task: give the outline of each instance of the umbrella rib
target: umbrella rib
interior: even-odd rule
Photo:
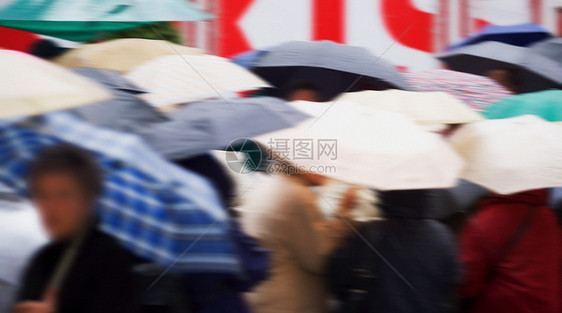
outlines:
[[[357,229],[345,216],[341,215],[340,210],[333,207],[331,203],[324,198],[317,190],[312,189],[310,190],[314,191],[319,198],[334,211],[338,218],[342,219],[346,224],[365,244],[385,263],[415,294],[417,291],[413,285],[382,255]]]
[[[168,41],[162,36],[160,32],[156,30],[152,24],[149,24],[151,30],[165,42],[166,42],[175,53],[189,66],[193,69],[196,74],[210,87],[213,89],[216,94],[232,108],[245,123],[249,125],[249,121],[237,110],[235,108],[213,85],[186,59],[173,45],[172,43]]]
[[[203,237],[207,235],[212,228],[219,222],[223,222],[228,213],[227,209],[222,215],[215,219],[215,221],[206,228],[205,232],[199,235],[196,240],[189,245],[168,267],[163,270],[161,274],[157,277],[155,279],[149,286],[146,290],[147,292],[160,281],[179,261],[181,259],[191,250],[193,246],[197,244]],[[255,186],[255,181],[243,192],[232,202],[236,203],[250,190]]]
[[[310,124],[306,130],[307,131],[315,125],[317,121],[321,118],[340,100],[342,96],[357,84],[359,80],[366,76],[364,74],[359,74],[355,80],[345,89],[343,93],[340,93],[337,97],[327,109]],[[406,29],[401,33],[399,37],[394,40],[383,53],[376,58],[375,61],[370,64],[363,72],[367,72],[372,66],[376,65],[381,58],[392,48],[394,47],[396,43],[404,37],[413,27],[418,22],[420,18],[418,18]]]

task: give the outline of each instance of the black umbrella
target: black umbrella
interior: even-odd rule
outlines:
[[[430,205],[433,217],[439,219],[445,219],[457,213],[463,212],[467,213],[475,204],[489,193],[487,189],[481,186],[465,180],[459,180],[457,186],[447,189],[435,189],[430,192]]]
[[[514,70],[521,85],[521,92],[532,92],[545,90],[555,88],[561,88],[562,84],[562,65],[548,58],[543,56],[528,48],[515,46],[497,42],[484,42],[477,44],[464,47],[437,55],[437,58],[446,64],[452,70],[480,75],[484,75],[489,71],[495,69],[505,68]]]
[[[530,49],[537,53],[554,61],[561,65],[562,65],[562,38],[552,38],[547,40],[541,41],[531,46]]]
[[[292,85],[299,82],[308,82],[314,84],[321,93],[323,100],[328,100],[343,92],[370,89],[376,90],[393,89],[399,89],[410,90],[409,85],[401,73],[391,64],[383,59],[377,57],[364,48],[340,44],[328,41],[305,42],[297,41],[292,41],[276,47],[259,59],[253,70],[257,74],[274,86],[283,94],[290,90]]]

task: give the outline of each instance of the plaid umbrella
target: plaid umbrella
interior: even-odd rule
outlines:
[[[438,91],[450,93],[477,111],[481,111],[491,104],[511,95],[509,91],[492,80],[486,77],[460,72],[442,69],[436,69],[418,73],[411,73],[405,74],[407,79],[410,83],[415,91],[427,92],[428,91]]]
[[[209,183],[195,174],[179,169],[163,160],[142,145],[141,141],[133,136],[96,128],[79,121],[65,113],[56,113],[45,117],[41,132],[36,130],[12,125],[0,126],[0,181],[21,193],[25,193],[24,174],[26,170],[26,163],[44,147],[63,142],[70,142],[92,151],[106,174],[105,190],[99,202],[99,213],[101,220],[101,229],[119,239],[125,247],[137,255],[164,266],[173,266],[174,270],[185,272],[205,272],[238,273],[239,266],[226,232],[226,222],[219,218],[223,215],[219,199]],[[48,135],[42,131],[51,133],[56,136]]]

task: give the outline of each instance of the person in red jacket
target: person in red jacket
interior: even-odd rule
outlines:
[[[562,238],[555,214],[546,204],[548,200],[548,190],[540,189],[505,196],[493,195],[482,202],[480,210],[467,225],[461,237],[460,253],[464,268],[463,280],[459,289],[461,296],[471,299],[468,312],[489,313],[553,313],[562,311],[560,296],[562,291]]]

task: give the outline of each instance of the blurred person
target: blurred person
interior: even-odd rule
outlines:
[[[243,292],[249,291],[258,283],[267,278],[269,266],[269,253],[260,247],[255,240],[243,232],[234,215],[229,218],[230,226],[229,233],[243,267],[243,278],[228,274],[212,273],[192,273],[183,275],[183,281],[190,304],[191,309],[197,313],[220,313],[224,312],[235,313],[250,313],[249,308],[243,296]],[[231,205],[235,200],[235,183],[218,160],[210,153],[196,156],[176,161],[176,163],[182,167],[201,175],[209,180],[221,198],[225,211],[225,216],[232,215]]]
[[[478,203],[489,194],[489,191],[484,187],[463,179],[459,179],[455,187],[444,189],[432,189],[430,196],[430,205],[435,214],[435,218],[450,228],[457,239],[460,235],[463,228],[471,217],[477,210]]]
[[[560,229],[554,212],[547,206],[548,192],[544,188],[507,195],[491,195],[480,203],[480,210],[469,222],[462,234],[460,252],[464,270],[463,280],[459,290],[461,295],[466,298],[464,311],[478,313],[506,312],[515,313],[529,313],[534,312],[549,313],[560,312],[562,285],[561,250],[562,245]]]
[[[515,94],[521,94],[521,83],[518,78],[517,73],[515,70],[507,68],[496,68],[498,69],[493,69],[486,72],[485,76],[493,80],[504,87],[508,90]]]
[[[425,313],[454,312],[454,288],[458,282],[459,271],[454,237],[446,227],[434,219],[437,215],[431,206],[430,197],[433,190],[405,190],[380,192],[379,196],[384,219],[367,223],[357,229],[358,235],[352,235],[329,259],[327,274],[329,288],[339,301],[337,312],[346,313],[392,312],[397,313]]]
[[[454,135],[463,125],[464,124],[446,124],[444,128],[439,132],[441,136],[445,139],[448,139]]]
[[[51,241],[35,254],[24,273],[16,304],[13,313],[28,313],[51,312],[63,313],[96,312],[137,312],[134,297],[134,286],[131,271],[135,258],[120,247],[113,238],[96,229],[95,205],[103,185],[102,173],[95,161],[87,152],[69,145],[58,145],[44,149],[31,163],[28,170],[28,186],[33,201],[38,210],[42,223]]]
[[[348,190],[339,205],[339,213],[330,218],[325,219],[321,210],[318,206],[317,194],[311,188],[326,183],[327,177],[318,174],[298,172],[274,175],[271,179],[251,191],[246,203],[239,208],[243,225],[246,231],[258,239],[262,245],[272,251],[272,266],[271,277],[256,288],[253,293],[247,294],[254,313],[292,313],[296,312],[317,313],[327,312],[328,299],[325,291],[324,274],[324,263],[326,258],[351,229],[344,219],[349,217],[349,210],[355,203],[355,189]]]
[[[318,102],[322,101],[322,96],[320,91],[317,86],[312,83],[305,81],[301,81],[293,83],[289,86],[288,90],[285,95],[285,99],[288,101],[296,101],[300,100],[305,101]]]
[[[322,186],[314,188],[318,195],[318,205],[321,209],[326,219],[338,214],[337,210],[338,206],[349,189],[355,189],[356,198],[353,207],[350,211],[350,217],[355,221],[364,222],[381,219],[382,213],[378,206],[379,202],[375,192],[363,186],[352,184],[342,181],[333,179],[329,179]]]

